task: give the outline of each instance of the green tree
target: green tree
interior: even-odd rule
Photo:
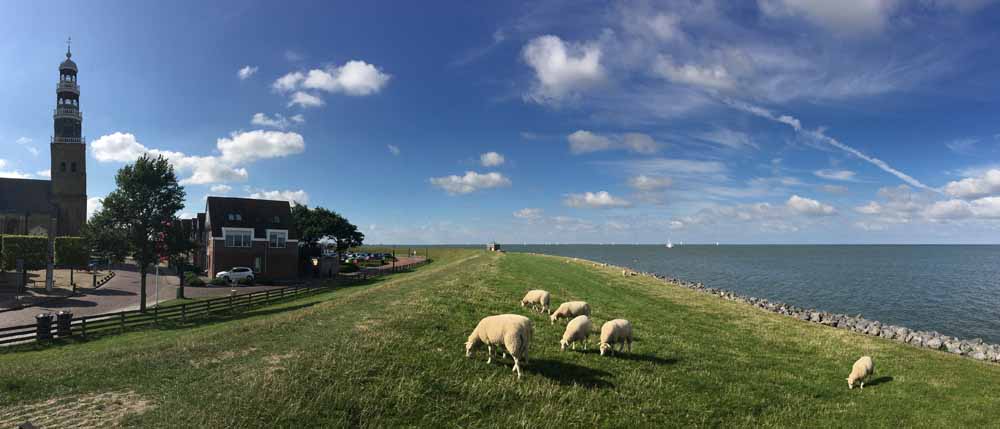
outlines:
[[[346,218],[335,212],[322,207],[310,209],[304,205],[297,205],[292,208],[292,217],[295,228],[299,235],[299,241],[308,247],[315,247],[322,239],[333,239],[336,243],[337,251],[341,252],[349,248],[359,246],[363,243],[364,236],[355,225],[351,224]]]
[[[122,263],[129,254],[128,237],[128,229],[114,223],[106,210],[101,209],[91,217],[81,230],[81,235],[88,249],[96,256],[117,263]]]
[[[178,183],[173,168],[166,159],[161,156],[154,158],[144,155],[131,165],[127,165],[118,171],[115,179],[117,188],[103,200],[103,213],[112,231],[125,231],[128,253],[138,266],[140,277],[140,311],[145,311],[147,274],[149,267],[161,257],[169,257],[173,249],[163,243],[170,241],[170,234],[182,229],[171,227],[180,221],[174,215],[184,207],[185,190]]]

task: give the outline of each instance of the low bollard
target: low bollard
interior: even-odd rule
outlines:
[[[35,316],[36,318],[36,336],[39,341],[48,340],[52,339],[52,335],[51,331],[52,325],[52,315],[48,313],[42,313]]]
[[[69,337],[72,335],[71,326],[73,315],[70,311],[61,311],[56,314],[57,329],[57,333],[60,338]]]

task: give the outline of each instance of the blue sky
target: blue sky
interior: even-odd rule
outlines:
[[[162,154],[175,164],[189,194],[184,216],[203,210],[206,194],[282,198],[332,208],[359,225],[372,243],[588,242],[859,243],[996,243],[1000,224],[1000,83],[997,79],[1000,5],[990,0],[852,0],[848,1],[762,0],[742,2],[404,2],[33,2],[0,4],[0,125],[0,176],[44,178],[57,72],[70,35],[77,64],[88,149],[88,191],[92,208],[112,189],[115,170],[142,153]]]

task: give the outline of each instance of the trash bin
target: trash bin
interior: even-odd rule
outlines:
[[[73,316],[72,312],[65,311],[61,311],[56,314],[57,328],[57,333],[60,338],[72,336],[71,328],[71,324]]]
[[[52,338],[52,334],[51,330],[52,326],[52,315],[48,313],[43,313],[36,315],[36,325],[37,329],[36,336],[39,341],[45,340],[49,340]]]

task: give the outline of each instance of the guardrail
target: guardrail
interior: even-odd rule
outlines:
[[[228,296],[164,307],[155,307],[144,312],[137,310],[124,311],[90,316],[73,317],[67,313],[52,315],[36,316],[36,324],[0,328],[0,346],[14,345],[59,338],[81,337],[85,338],[101,335],[124,332],[131,328],[158,324],[164,321],[179,321],[183,322],[216,313],[229,312],[273,303],[295,297],[299,297],[329,290],[321,287],[314,288],[294,286],[285,288]]]
[[[339,273],[336,279],[349,283],[355,283],[378,277],[385,275],[401,272],[408,271],[413,268],[421,266],[431,262],[430,258],[413,263],[396,265],[391,267],[363,268],[355,273]]]

